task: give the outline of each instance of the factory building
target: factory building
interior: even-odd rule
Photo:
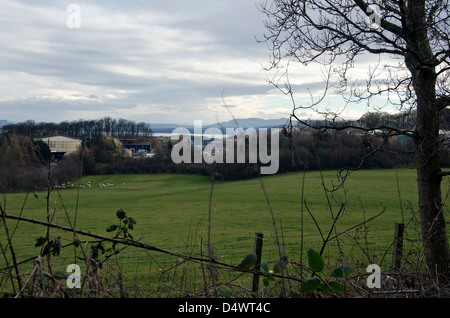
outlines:
[[[62,159],[65,155],[77,151],[81,145],[81,140],[77,139],[74,139],[62,136],[54,136],[52,137],[48,137],[40,139],[46,143],[49,147],[54,161],[58,161]]]

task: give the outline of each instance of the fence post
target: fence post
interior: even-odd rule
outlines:
[[[260,271],[261,260],[263,241],[263,233],[256,233],[255,236],[254,251],[257,257],[257,261],[255,267],[254,265],[254,270],[256,271]],[[259,285],[259,274],[254,273],[252,277],[252,296],[255,297],[257,296]]]
[[[396,271],[400,268],[403,251],[403,240],[404,224],[402,223],[395,223],[394,246],[393,263],[393,267]]]

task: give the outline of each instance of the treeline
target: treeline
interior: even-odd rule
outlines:
[[[137,122],[125,119],[114,119],[109,117],[105,117],[97,120],[85,120],[81,119],[74,121],[64,121],[59,123],[47,122],[43,122],[37,123],[33,120],[29,120],[24,122],[6,125],[1,128],[2,133],[7,135],[16,134],[30,137],[35,139],[57,135],[63,135],[69,137],[82,139],[95,137],[101,135],[105,135],[113,137],[147,137],[151,136],[152,132],[150,124],[143,122]]]
[[[116,139],[106,136],[98,136],[85,141],[80,151],[66,156],[63,160],[57,163],[50,163],[50,153],[47,145],[41,141],[15,134],[3,136],[0,142],[0,192],[12,192],[45,189],[48,185],[53,186],[75,180],[82,175],[160,173],[176,173],[199,174],[213,176],[218,180],[228,181],[253,178],[259,175],[260,164],[246,163],[239,164],[221,163],[190,163],[174,164],[171,158],[171,143],[163,147],[156,139],[152,139],[156,155],[151,158],[136,158],[124,157],[121,145]],[[415,167],[414,145],[411,139],[392,139],[388,141],[375,135],[350,135],[345,132],[335,132],[330,133],[314,132],[296,134],[290,138],[280,134],[279,163],[278,173],[299,171],[324,170],[347,168],[371,169],[376,168]],[[450,150],[442,151],[441,162],[442,167],[450,167]]]
[[[280,135],[279,159],[279,173],[309,170],[351,168],[371,169],[376,168],[411,167],[415,166],[414,147],[412,139],[394,139],[387,141],[375,135],[350,135],[345,132],[334,131],[326,133],[320,132],[300,132],[290,138],[284,135]],[[189,163],[173,164],[171,157],[171,143],[163,147],[157,145],[154,158],[139,159],[119,157],[113,145],[106,146],[104,141],[98,142],[84,149],[83,162],[80,155],[72,156],[70,161],[82,166],[85,174],[102,174],[117,173],[128,174],[151,173],[178,173],[214,175],[221,180],[237,180],[258,177],[261,164],[248,163],[248,154],[246,163],[216,163],[210,164],[204,163]],[[442,156],[442,161],[449,166],[449,156],[448,151]],[[157,138],[152,141],[157,142]]]
[[[66,156],[61,161],[56,163],[52,161],[52,156],[48,145],[43,141],[14,133],[12,134],[3,134],[0,138],[0,193],[37,191],[48,187],[52,188],[63,183],[74,180],[82,175],[116,173],[115,168],[116,164],[123,159],[123,152],[120,144],[117,139],[102,135],[97,136],[90,138],[83,143],[79,151]]]
[[[228,163],[218,164],[195,163],[181,164],[174,164],[171,158],[172,142],[161,145],[156,138],[152,138],[149,125],[134,125],[130,121],[105,119],[95,121],[80,121],[69,123],[67,127],[62,124],[37,124],[33,122],[4,126],[0,138],[0,191],[6,192],[45,188],[50,180],[50,186],[74,180],[82,175],[112,174],[119,173],[182,173],[214,175],[221,180],[237,180],[258,177],[260,165],[251,163],[233,164]],[[414,143],[412,139],[404,136],[386,138],[375,134],[360,135],[338,130],[323,132],[309,129],[299,129],[292,135],[280,134],[279,163],[278,173],[308,170],[352,168],[370,169],[375,168],[415,167]],[[58,134],[79,138],[83,136],[83,145],[79,152],[67,156],[58,164],[50,162],[51,155],[47,145],[38,139],[42,136],[46,136]],[[147,134],[146,140],[151,142],[156,155],[151,158],[134,158],[124,157],[120,139],[124,140],[130,137],[141,138]],[[394,120],[389,116],[367,114],[360,119],[359,123],[367,127]],[[441,167],[450,167],[450,151],[448,145],[441,150]]]
[[[414,145],[412,139],[400,140],[393,140],[388,143],[376,136],[368,136],[350,135],[345,132],[324,133],[320,132],[312,132],[310,133],[300,133],[290,138],[280,134],[279,161],[279,168],[278,173],[318,170],[328,170],[346,168],[372,169],[377,168],[410,167],[415,166],[415,158],[413,154]],[[240,164],[218,163],[209,164],[205,163],[174,164],[170,159],[170,153],[164,152],[152,159],[139,161],[128,159],[118,161],[115,170],[121,173],[153,173],[160,172],[183,173],[191,173],[209,175],[214,175],[221,180],[237,180],[258,177],[260,169],[263,164],[244,163]],[[441,159],[449,165],[449,151]]]
[[[4,135],[0,138],[0,189],[2,193],[16,191],[31,191],[41,189],[45,187],[47,183],[48,168],[43,164],[49,161],[51,155],[47,145],[41,142],[33,140],[24,136],[16,134]]]
[[[406,129],[413,130],[416,124],[416,110],[411,110],[409,111],[404,111],[396,114],[392,114],[385,112],[368,112],[363,115],[357,122],[357,124],[367,128],[368,127],[381,127],[379,126],[391,127],[399,129]],[[439,120],[441,129],[449,130],[450,126],[450,108],[445,108],[440,112],[439,116]]]

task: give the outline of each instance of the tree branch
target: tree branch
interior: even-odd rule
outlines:
[[[398,26],[383,19],[380,19],[380,26],[384,29],[400,37],[404,38],[405,34],[403,28]],[[371,14],[369,10],[370,6],[362,0],[354,0],[355,3],[369,18]]]
[[[132,240],[120,240],[111,238],[88,232],[67,227],[46,222],[19,216],[9,215],[4,212],[0,213],[0,218],[17,220],[45,226],[58,229],[64,231],[74,232],[78,234],[113,243],[126,245],[144,249],[154,251],[184,259],[184,260],[195,261],[200,263],[205,262],[212,263],[216,266],[219,266],[244,273],[256,273],[264,276],[267,274],[254,269],[242,269],[236,266],[218,261],[210,258],[206,259],[172,252],[159,248],[142,243]],[[272,273],[272,277],[285,278],[299,282],[303,279],[280,274]]]
[[[438,97],[436,101],[436,105],[439,110],[442,110],[449,106],[450,106],[450,96],[448,95],[443,95],[445,96]]]
[[[19,216],[11,215],[2,212],[1,216],[7,219],[11,219],[37,224],[54,228],[65,231],[73,232],[81,235],[91,237],[97,239],[114,243],[118,244],[122,244],[136,247],[171,255],[177,257],[186,258],[186,256],[181,254],[175,253],[152,246],[142,243],[136,241],[126,240],[120,240],[107,237],[96,234],[59,225],[47,222],[37,220]],[[210,261],[203,259],[195,259],[202,261]]]

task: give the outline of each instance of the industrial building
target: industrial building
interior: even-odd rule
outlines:
[[[49,147],[54,161],[58,161],[62,159],[65,155],[77,151],[81,145],[81,140],[77,139],[74,139],[62,136],[54,136],[52,137],[48,137],[40,139],[46,143]]]

